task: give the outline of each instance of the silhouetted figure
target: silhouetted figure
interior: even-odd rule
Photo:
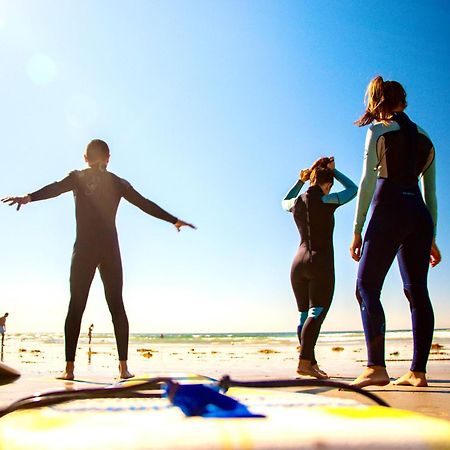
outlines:
[[[119,244],[115,221],[116,215],[120,200],[124,198],[148,214],[173,224],[178,232],[183,226],[196,227],[173,216],[135,190],[130,183],[107,170],[110,156],[109,148],[106,142],[96,139],[88,144],[84,157],[88,165],[87,169],[73,171],[61,181],[50,184],[35,192],[21,197],[8,197],[1,200],[10,205],[17,205],[17,210],[26,203],[53,198],[71,190],[74,194],[76,210],[76,237],[72,257],[70,277],[70,287],[71,297],[65,324],[65,338],[66,368],[59,378],[69,380],[74,379],[74,360],[81,323],[91,284],[98,267],[104,287],[105,295],[112,318],[119,356],[119,369],[121,378],[129,378],[133,376],[128,370],[127,364],[129,331],[129,325],[122,298],[123,276]]]
[[[0,325],[1,343],[2,348],[4,344],[4,339],[6,331],[6,320],[9,315],[10,314],[6,312],[4,315],[5,316],[0,317]]]
[[[89,326],[88,333],[88,343],[90,347],[92,340],[92,334],[94,326],[94,324],[92,324]]]

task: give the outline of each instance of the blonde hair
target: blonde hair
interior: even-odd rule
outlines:
[[[384,81],[381,76],[377,76],[371,80],[367,88],[365,95],[366,112],[354,123],[359,126],[364,126],[369,124],[376,120],[381,122],[385,122],[391,119],[395,108],[400,106],[405,107],[407,106],[406,97],[406,92],[401,84],[396,81]]]
[[[327,167],[332,160],[328,157],[322,157],[315,161],[311,167],[301,171],[301,181],[305,182],[309,181],[311,185],[333,182],[334,177],[333,175],[333,171]]]

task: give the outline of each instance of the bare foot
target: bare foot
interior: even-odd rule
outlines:
[[[318,364],[314,364],[316,365],[312,365],[312,368],[324,376],[324,377],[329,378],[328,374],[319,368]]]
[[[363,373],[350,384],[354,386],[362,388],[364,387],[373,385],[378,386],[384,386],[390,384],[390,379],[385,367],[381,366],[370,366],[365,369]]]
[[[127,366],[127,361],[119,361],[119,366],[120,378],[123,379],[128,379],[134,377],[134,374],[130,373]]]
[[[126,379],[133,378],[135,375],[131,373],[127,370],[123,371],[120,371],[120,378],[122,379]]]
[[[407,373],[393,382],[394,385],[404,385],[416,387],[427,387],[428,385],[425,372],[408,371]]]
[[[64,371],[57,378],[57,379],[66,380],[73,380],[74,378],[74,362],[66,362],[66,367]]]
[[[300,375],[309,376],[320,379],[327,379],[328,377],[325,373],[321,371],[316,369],[311,363],[310,361],[306,360],[299,360],[299,363],[297,369],[297,373]]]
[[[69,372],[65,371],[60,374],[62,375],[57,376],[56,379],[67,380],[74,380],[74,374],[73,372]]]

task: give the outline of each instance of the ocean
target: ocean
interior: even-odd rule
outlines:
[[[169,344],[227,344],[235,343],[248,344],[282,344],[297,343],[297,335],[293,332],[253,332],[247,333],[242,332],[238,333],[134,333],[130,333],[130,345],[139,345],[144,343]],[[320,333],[318,344],[364,344],[364,333],[360,331],[326,331]],[[34,333],[8,333],[6,339],[27,343],[44,344],[64,344],[64,333]],[[387,330],[386,335],[386,341],[400,341],[412,339],[412,330]],[[97,333],[93,332],[92,343],[103,344],[115,344],[115,339],[113,333]],[[450,341],[450,328],[435,329],[434,340]],[[81,333],[79,343],[86,343],[88,338],[86,333]]]

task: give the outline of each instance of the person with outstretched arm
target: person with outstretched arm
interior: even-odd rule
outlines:
[[[89,168],[82,170],[74,170],[62,180],[48,185],[30,194],[24,196],[3,198],[2,202],[12,205],[17,205],[17,210],[28,203],[53,198],[70,191],[74,194],[76,214],[76,238],[73,250],[70,273],[70,301],[65,324],[65,344],[66,368],[59,378],[69,380],[74,379],[74,364],[82,317],[84,312],[91,284],[97,268],[103,282],[106,299],[112,318],[118,351],[120,378],[133,378],[127,367],[128,351],[129,325],[122,298],[123,276],[119,244],[115,221],[119,203],[122,197],[149,215],[173,224],[178,232],[184,226],[196,229],[193,225],[183,221],[165,211],[153,202],[147,199],[134,189],[130,183],[107,170],[110,156],[110,151],[106,142],[96,139],[88,143],[84,157]]]

